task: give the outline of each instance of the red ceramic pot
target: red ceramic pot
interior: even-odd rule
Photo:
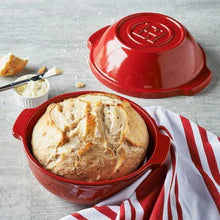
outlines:
[[[127,100],[133,107],[144,119],[148,127],[150,138],[150,143],[147,154],[149,160],[137,170],[130,174],[116,179],[97,182],[86,182],[69,179],[56,175],[49,171],[48,171],[41,166],[34,157],[31,151],[31,138],[33,129],[36,123],[45,112],[47,107],[50,103],[63,101],[65,99],[89,93],[95,93],[90,91],[85,91],[81,92],[74,92],[60,95],[49,100],[36,108],[30,109],[25,109],[18,117],[13,127],[13,136],[23,141],[24,150],[28,160],[28,162],[32,172],[38,181],[48,190],[54,194],[64,199],[75,203],[84,204],[94,204],[118,192],[135,181],[137,179],[145,172],[149,169],[159,166],[164,163],[168,153],[170,145],[170,141],[168,137],[160,133],[153,119],[148,114],[148,113],[135,103],[122,97],[118,97],[123,100]]]
[[[133,96],[149,98],[158,98],[179,95],[193,95],[207,86],[211,79],[211,73],[206,64],[206,58],[202,49],[184,26],[172,18],[164,15],[153,13],[138,13],[123,18],[114,24],[103,28],[94,33],[88,40],[88,46],[90,50],[90,67],[95,76],[105,85],[118,92]]]

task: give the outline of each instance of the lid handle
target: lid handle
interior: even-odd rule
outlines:
[[[88,40],[87,45],[87,46],[90,50],[96,41],[97,42],[104,33],[110,26],[109,24],[108,26],[106,26],[100,29],[91,35]]]

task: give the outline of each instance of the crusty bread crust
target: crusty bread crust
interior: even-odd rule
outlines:
[[[23,70],[28,62],[28,59],[22,59],[12,54],[9,54],[7,58],[7,62],[4,62],[4,64],[1,64],[0,72],[0,76],[8,76],[15,75],[22,70]],[[2,58],[3,60],[3,58],[2,56],[0,59],[0,63]]]
[[[137,169],[144,157],[149,143],[149,137],[147,127],[143,119],[132,107],[128,102],[120,100],[117,96],[109,94],[97,93],[89,93],[91,94],[82,95],[76,98],[67,99],[62,102],[50,104],[45,113],[39,120],[34,128],[32,136],[32,147],[34,156],[44,168],[51,171],[56,174],[72,179],[84,181],[98,181],[112,179],[126,175]]]

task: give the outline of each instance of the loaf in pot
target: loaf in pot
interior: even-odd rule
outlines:
[[[149,143],[149,137],[146,124],[142,118],[127,101],[123,101],[116,96],[110,94],[98,93],[91,93],[74,98],[67,99],[62,102],[50,104],[44,114],[39,120],[33,129],[32,140],[32,150],[35,157],[38,161],[45,169],[49,170],[58,175],[72,179],[84,181],[97,181],[113,179],[126,175],[137,169],[140,164],[143,160]]]

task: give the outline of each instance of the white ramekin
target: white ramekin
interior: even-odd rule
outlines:
[[[49,81],[46,79],[44,79],[47,84],[47,88],[48,88],[45,94],[41,96],[37,97],[31,98],[24,97],[17,93],[15,89],[13,90],[14,94],[14,96],[18,105],[22,108],[34,108],[38,106],[44,102],[48,100],[49,91],[50,87]],[[22,80],[23,77],[19,77],[19,78],[15,80],[15,82],[21,80]],[[28,74],[30,75],[25,75],[28,76],[34,76],[34,74]]]

